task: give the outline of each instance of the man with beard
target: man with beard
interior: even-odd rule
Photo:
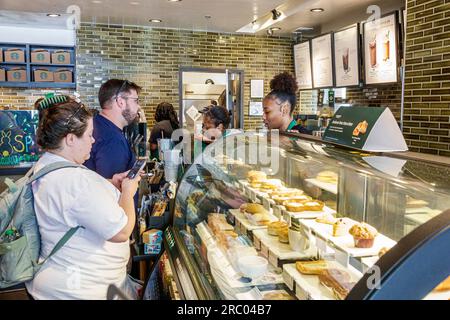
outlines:
[[[136,118],[140,108],[138,95],[141,91],[141,87],[127,80],[111,79],[104,83],[99,90],[98,97],[101,110],[94,118],[94,128],[93,135],[95,142],[92,147],[90,158],[83,164],[88,168],[95,171],[106,179],[110,179],[113,184],[120,189],[120,180],[124,178],[118,173],[123,173],[131,168],[135,161],[135,156],[130,146],[123,133],[123,128],[133,122]]]

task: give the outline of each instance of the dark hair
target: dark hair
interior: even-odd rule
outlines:
[[[110,99],[117,97],[120,93],[124,92],[128,92],[131,90],[135,90],[139,94],[142,88],[136,84],[130,81],[126,80],[115,79],[111,79],[103,83],[99,91],[98,96],[99,104],[102,109],[112,100]]]
[[[228,111],[225,107],[221,106],[216,106],[212,105],[208,107],[209,109],[204,115],[205,117],[209,117],[214,123],[215,128],[221,124],[223,124],[223,125],[225,129],[229,127],[230,121],[230,115]]]
[[[173,105],[167,102],[163,102],[159,103],[156,109],[155,116],[155,121],[158,122],[165,120],[169,120],[173,129],[178,129],[179,127],[179,123],[177,115],[173,107]]]
[[[37,131],[37,142],[40,147],[47,150],[54,150],[59,148],[62,139],[70,133],[74,134],[78,137],[81,137],[86,131],[88,123],[88,119],[92,118],[92,113],[81,103],[78,102],[66,95],[67,101],[65,102],[53,104],[43,110],[39,108],[39,125]],[[44,99],[41,98],[35,102],[35,107],[38,107],[40,102]]]
[[[296,95],[298,90],[298,86],[295,78],[291,74],[287,72],[282,73],[277,75],[270,81],[270,87],[272,91],[264,99],[279,99],[282,103],[289,102],[290,106],[290,114],[292,114],[295,108],[297,100],[297,96]]]

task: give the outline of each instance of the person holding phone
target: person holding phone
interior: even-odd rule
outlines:
[[[90,156],[92,146],[95,141],[92,113],[82,104],[67,96],[59,96],[58,103],[42,103],[42,98],[35,104],[40,107],[40,120],[37,132],[37,142],[44,152],[34,167],[35,173],[50,164],[58,162],[67,162],[79,165],[79,167],[65,168],[51,172],[42,178],[32,183],[36,216],[41,238],[40,262],[48,256],[55,245],[70,228],[81,226],[63,247],[48,259],[32,280],[26,283],[28,291],[34,299],[106,299],[108,286],[114,284],[133,298],[138,298],[138,286],[127,274],[126,269],[130,254],[129,238],[135,225],[136,218],[133,197],[136,192],[140,178],[139,174],[133,179],[122,177],[120,191],[98,173],[81,166]]]

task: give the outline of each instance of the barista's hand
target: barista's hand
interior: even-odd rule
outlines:
[[[121,189],[122,193],[127,193],[131,195],[134,195],[138,189],[139,183],[141,179],[140,175],[138,173],[134,179],[124,178],[121,183]]]
[[[121,173],[120,173],[113,175],[112,179],[110,179],[111,183],[118,189],[121,191],[121,185],[123,180],[127,175],[129,171],[128,169],[128,171]]]

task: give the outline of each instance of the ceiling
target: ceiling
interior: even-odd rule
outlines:
[[[372,4],[379,4],[382,14],[403,7],[405,0],[184,0],[180,2],[170,2],[166,0],[35,0],[0,0],[0,24],[17,25],[31,25],[43,27],[65,25],[68,14],[55,18],[46,17],[46,13],[66,13],[69,6],[75,5],[80,8],[82,22],[149,26],[167,28],[233,33],[239,30],[252,33],[263,34],[271,27],[281,27],[280,31],[274,33],[287,36],[300,27],[314,27],[312,33],[316,34],[329,31],[330,28],[340,28],[358,21],[366,20],[370,16],[366,12],[368,6]],[[276,8],[283,14],[278,20],[274,21],[270,11]],[[312,13],[310,9],[318,7],[325,9],[323,13]],[[147,20],[152,18],[161,19],[162,23],[152,23]],[[251,27],[256,25],[260,28]]]

